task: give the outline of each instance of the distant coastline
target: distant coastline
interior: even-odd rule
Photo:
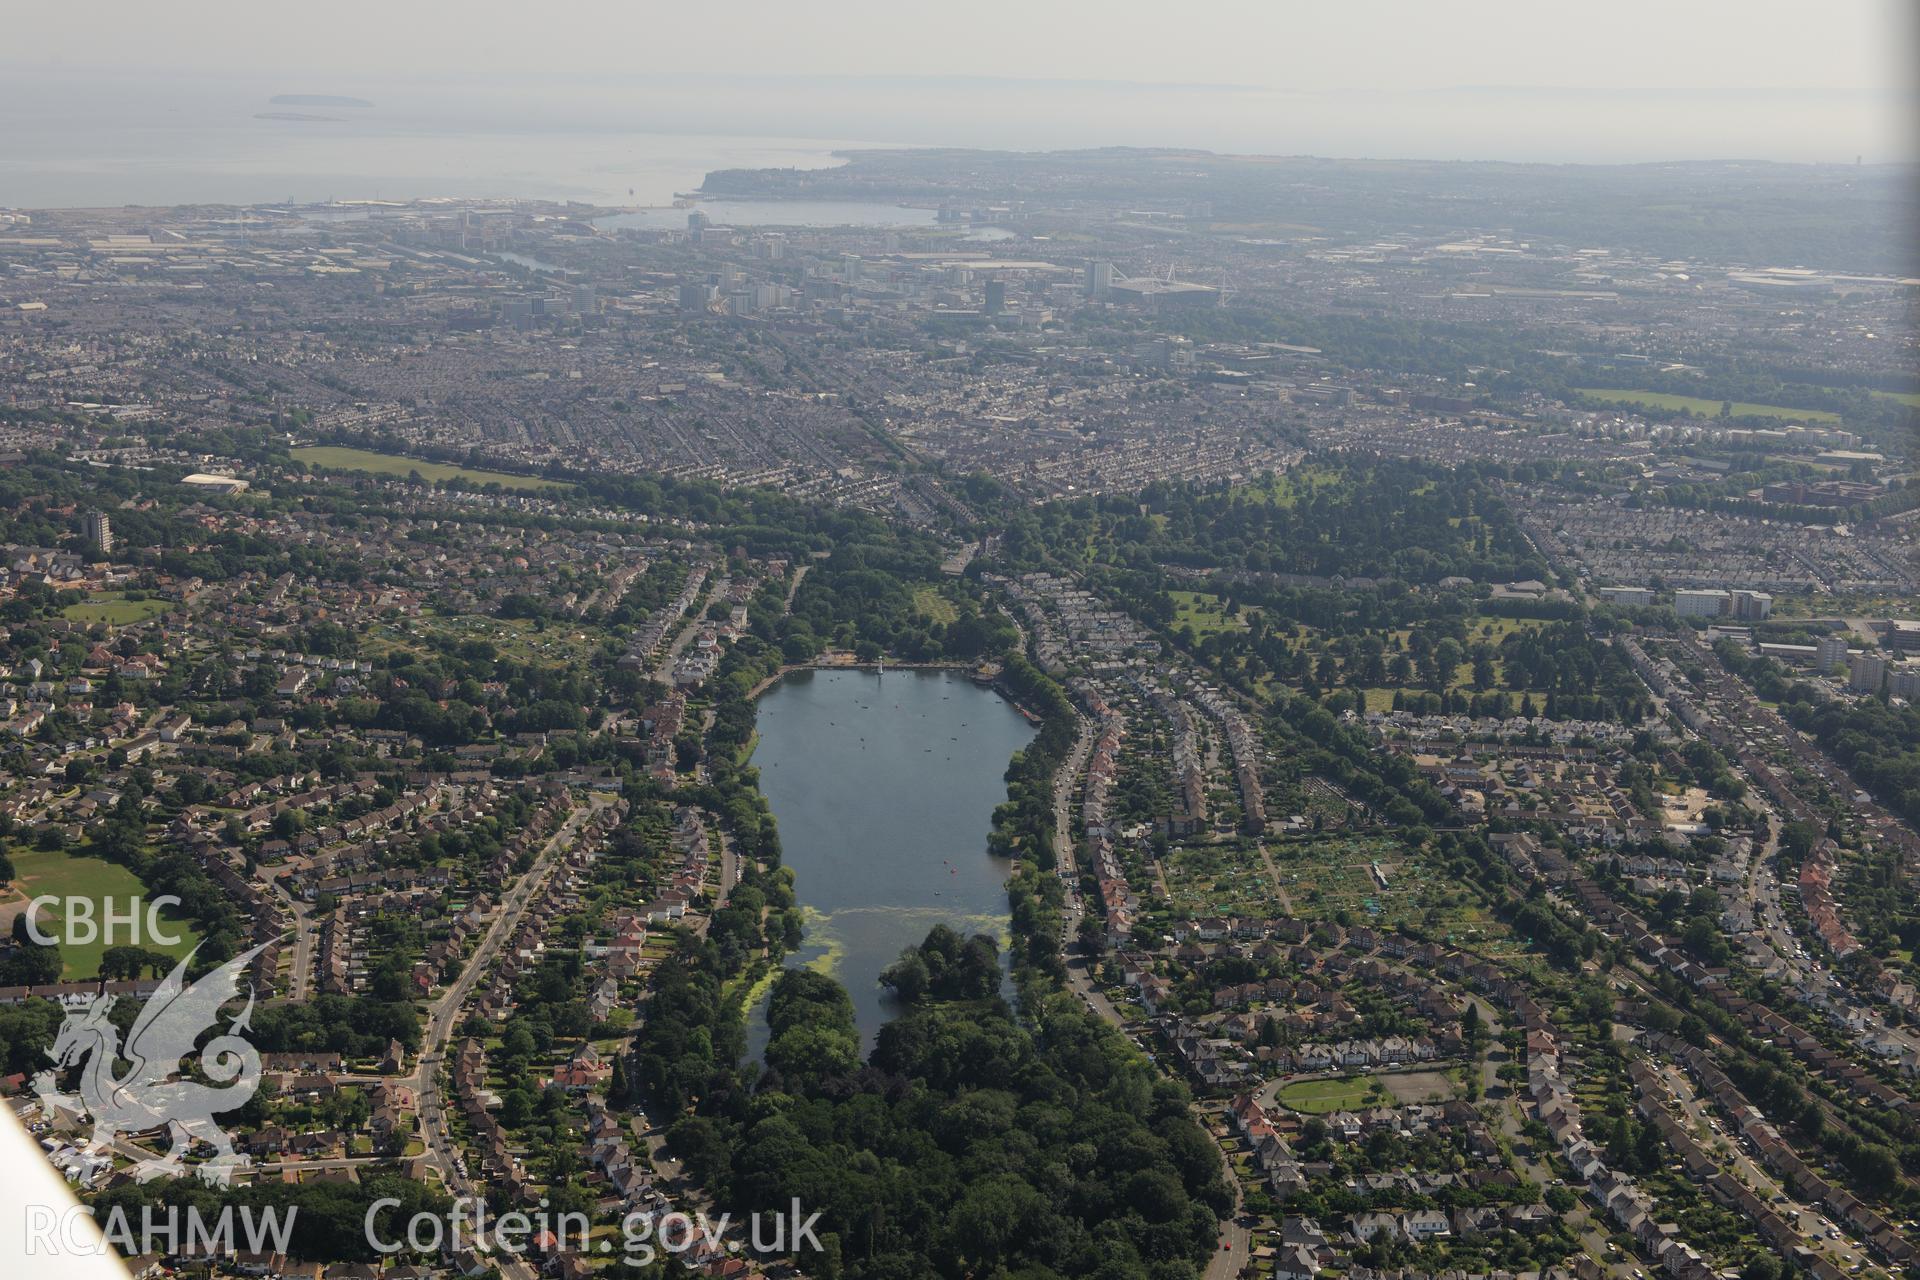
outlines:
[[[274,106],[371,108],[374,104],[368,100],[347,96],[320,94],[280,94],[272,97],[268,102]]]

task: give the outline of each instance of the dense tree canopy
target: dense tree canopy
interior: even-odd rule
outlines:
[[[937,967],[917,1004],[882,1030],[869,1062],[859,1065],[851,1002],[833,980],[802,969],[782,975],[770,996],[767,1071],[754,1095],[729,1094],[672,1129],[673,1145],[722,1200],[744,1211],[785,1209],[793,1198],[823,1216],[817,1229],[835,1261],[809,1271],[858,1277],[992,1274],[1189,1277],[1212,1251],[1218,1214],[1230,1204],[1218,1152],[1191,1115],[1185,1088],[1161,1077],[1124,1039],[1063,996],[1046,997],[1026,1020],[984,987],[998,987],[993,943],[940,930],[908,954],[921,966]]]

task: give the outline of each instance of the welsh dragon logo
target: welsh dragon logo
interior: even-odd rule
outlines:
[[[141,1181],[188,1171],[183,1158],[195,1138],[210,1144],[216,1155],[195,1170],[207,1181],[225,1186],[235,1166],[247,1163],[212,1116],[243,1106],[258,1089],[262,1069],[259,1054],[242,1034],[248,1029],[255,998],[249,984],[246,1006],[224,1033],[210,1040],[198,1053],[199,1071],[216,1085],[185,1078],[181,1061],[193,1054],[200,1035],[216,1024],[222,1006],[239,995],[240,976],[265,943],[188,983],[184,977],[193,952],[181,960],[149,997],[122,1044],[118,1028],[107,1018],[117,997],[106,995],[68,1014],[49,1053],[61,1071],[84,1061],[77,1097],[57,1092],[54,1070],[37,1074],[34,1087],[49,1117],[59,1108],[75,1113],[84,1110],[95,1122],[89,1145],[98,1152],[135,1156],[132,1172]],[[159,1157],[123,1141],[119,1135],[144,1133],[165,1128],[171,1135],[171,1149]],[[129,1064],[124,1072],[114,1074],[120,1059]]]

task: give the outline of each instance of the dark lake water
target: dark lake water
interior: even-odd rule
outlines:
[[[938,672],[803,671],[788,677],[759,699],[754,763],[779,828],[784,861],[795,872],[797,897],[808,914],[806,943],[787,962],[828,971],[849,989],[865,1045],[893,1012],[876,980],[880,971],[941,921],[964,933],[989,932],[1005,940],[1008,923],[1005,887],[1009,866],[985,849],[993,808],[1006,797],[1004,774],[1010,757],[1034,736],[1034,729],[1008,702],[957,674]],[[764,1021],[755,1011],[749,1047],[757,1055],[764,1043]]]

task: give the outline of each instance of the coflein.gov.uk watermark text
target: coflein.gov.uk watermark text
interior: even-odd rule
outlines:
[[[391,1215],[403,1202],[389,1197],[371,1203],[362,1221],[365,1242],[376,1255],[412,1254],[449,1256],[463,1251],[518,1256],[537,1246],[541,1252],[613,1257],[641,1266],[665,1254],[726,1252],[731,1242],[761,1254],[790,1255],[823,1250],[815,1229],[821,1213],[804,1214],[797,1198],[786,1211],[750,1214],[738,1225],[732,1214],[634,1212],[621,1219],[616,1232],[594,1235],[592,1222],[584,1212],[490,1212],[483,1198],[456,1199],[446,1213],[416,1213],[396,1222]],[[147,1255],[231,1258],[241,1251],[287,1253],[299,1207],[225,1207],[210,1216],[191,1206],[145,1205],[136,1215],[117,1205],[99,1218],[97,1231],[88,1221],[97,1215],[91,1206],[34,1204],[25,1207],[23,1239],[28,1257],[91,1256],[110,1247],[124,1257]]]

